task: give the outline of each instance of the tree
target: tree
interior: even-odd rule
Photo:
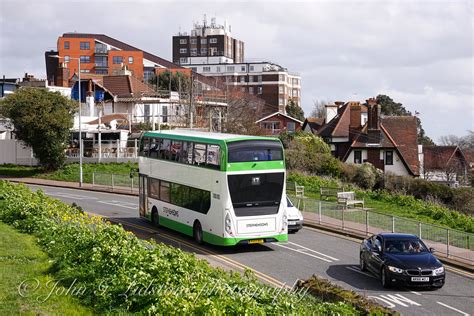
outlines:
[[[385,115],[396,116],[408,116],[413,114],[405,108],[401,103],[396,102],[387,95],[378,95],[376,98],[377,103],[381,105],[381,113]],[[424,145],[435,145],[432,139],[426,135],[425,131],[422,127],[421,120],[417,117],[416,117],[418,133],[418,143]]]
[[[304,121],[305,119],[304,112],[300,106],[295,102],[293,100],[289,100],[288,104],[287,104],[285,109],[287,114],[288,115],[301,121]]]
[[[190,78],[181,72],[175,72],[173,73],[167,70],[168,71],[161,72],[158,76],[154,75],[149,81],[149,84],[154,85],[157,90],[169,90],[179,92],[187,92],[190,88]]]
[[[40,164],[48,170],[56,170],[64,164],[65,160],[65,150],[67,146],[67,141],[70,134],[70,130],[73,126],[73,117],[77,107],[77,103],[64,97],[58,92],[49,92],[45,89],[31,88],[23,88],[18,90],[1,101],[0,114],[11,119],[16,137],[32,148],[35,156],[39,160]]]
[[[462,136],[460,137],[455,135],[451,135],[441,136],[440,138],[440,142],[442,145],[449,146],[458,146],[463,150],[470,149],[474,149],[474,131],[468,131],[468,135]]]
[[[310,116],[312,117],[321,118],[325,118],[326,116],[325,105],[326,105],[332,102],[322,100],[313,100],[313,107]]]
[[[265,106],[265,102],[261,99],[251,95],[235,90],[230,90],[227,96],[227,111],[225,121],[223,125],[223,130],[228,133],[247,135],[264,135],[264,130],[255,122],[262,117],[263,107]]]

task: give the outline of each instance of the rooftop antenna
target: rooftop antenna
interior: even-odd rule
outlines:
[[[206,27],[207,19],[207,17],[205,13],[204,16],[203,23],[204,27]]]

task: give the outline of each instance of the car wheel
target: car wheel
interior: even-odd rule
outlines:
[[[360,255],[360,270],[363,271],[367,271],[367,268],[365,260],[363,258],[362,252]]]
[[[203,234],[201,225],[199,221],[196,221],[193,228],[193,236],[197,244],[202,244],[203,242]]]
[[[391,284],[390,280],[388,276],[387,270],[384,266],[381,271],[381,282],[383,287],[386,288],[390,288]]]
[[[158,227],[160,226],[159,222],[159,218],[158,213],[156,208],[154,207],[152,210],[151,219],[152,225]]]

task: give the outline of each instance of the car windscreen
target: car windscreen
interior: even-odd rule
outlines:
[[[287,207],[293,207],[293,205],[290,199],[287,197]]]
[[[283,151],[282,146],[280,142],[276,140],[246,140],[242,141],[230,142],[227,144],[228,150],[228,163],[243,162],[268,161],[283,160]]]
[[[418,253],[429,252],[429,251],[422,241],[418,239],[385,239],[385,247],[384,251],[388,253],[405,254]]]

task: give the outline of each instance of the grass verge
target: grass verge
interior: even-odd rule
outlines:
[[[52,266],[48,256],[36,245],[36,237],[20,233],[10,226],[0,222],[0,315],[17,315],[21,314],[28,315],[93,315],[90,310],[79,304],[79,300],[70,295],[65,295],[68,289],[61,286],[55,286],[56,282],[48,272]]]

